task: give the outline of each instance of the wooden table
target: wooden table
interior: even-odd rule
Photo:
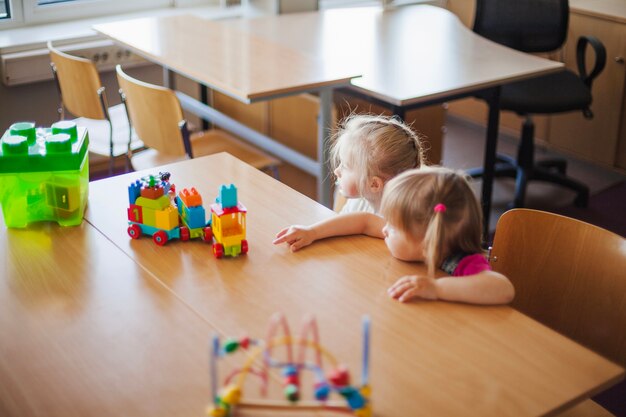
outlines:
[[[208,21],[190,16],[142,19],[96,25],[95,30],[153,61],[246,103],[306,91],[320,91],[321,107],[318,141],[318,160],[314,161],[255,132],[238,125],[231,119],[187,96],[180,95],[183,107],[234,132],[318,178],[318,201],[329,206],[331,186],[326,163],[332,89],[350,84],[350,90],[394,106],[395,112],[403,117],[405,110],[477,94],[485,98],[490,106],[482,197],[484,217],[488,220],[491,203],[492,183],[497,141],[499,109],[499,85],[559,70],[563,64],[519,52],[489,41],[471,32],[448,10],[426,5],[411,5],[384,10],[379,7],[353,8],[224,21]]]
[[[48,416],[52,417],[121,416],[151,417],[200,416],[209,399],[207,340],[214,329],[165,286],[128,257],[86,221],[81,226],[62,228],[54,224],[39,224],[23,230],[7,229],[0,218],[0,415],[4,417]]]
[[[146,282],[141,277],[148,273],[169,290],[172,305],[160,307],[148,330],[168,325],[158,323],[177,303],[186,306],[204,323],[171,330],[184,351],[205,348],[208,341],[176,334],[210,326],[222,335],[264,337],[269,318],[276,310],[285,313],[295,329],[306,314],[317,315],[323,344],[352,369],[355,377],[359,375],[361,338],[360,321],[366,313],[372,320],[371,372],[375,416],[417,415],[440,416],[541,416],[563,409],[606,388],[623,378],[625,370],[506,306],[488,307],[441,302],[398,303],[388,298],[386,290],[400,275],[425,271],[422,265],[397,261],[390,256],[383,241],[362,236],[325,240],[294,254],[271,243],[276,231],[289,224],[308,223],[335,215],[331,211],[227,154],[217,154],[155,169],[153,173],[166,170],[172,174],[171,181],[180,189],[193,186],[201,193],[206,205],[214,199],[220,184],[235,183],[239,191],[239,199],[248,209],[248,239],[251,252],[238,258],[214,259],[209,245],[198,241],[173,241],[162,247],[156,246],[148,236],[132,241],[126,233],[127,186],[135,179],[151,172],[137,172],[91,183],[85,229],[96,228],[110,242],[100,243],[108,247],[112,244],[136,263],[135,269],[108,262],[115,271],[98,273],[114,280]],[[201,379],[207,372],[205,364],[198,360],[197,369],[189,371],[190,383],[197,381],[204,388],[207,382]],[[129,309],[142,300],[141,294],[132,293],[119,302]],[[90,345],[95,354],[105,347]],[[256,397],[256,389],[247,393]]]

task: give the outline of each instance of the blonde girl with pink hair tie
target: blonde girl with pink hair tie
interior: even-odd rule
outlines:
[[[388,290],[389,296],[402,302],[414,299],[444,300],[480,304],[503,304],[511,302],[515,292],[512,284],[504,275],[492,271],[481,245],[482,218],[479,204],[471,189],[465,173],[441,167],[424,167],[420,169],[408,171],[391,180],[386,186],[382,198],[381,213],[385,220],[382,233],[392,256],[405,261],[421,261],[427,265],[427,274],[405,276],[398,279]]]

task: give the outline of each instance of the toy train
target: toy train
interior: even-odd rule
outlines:
[[[134,182],[128,187],[129,200],[128,215],[128,233],[131,238],[137,239],[142,235],[149,235],[157,245],[162,246],[169,240],[178,239],[185,241],[197,238],[212,244],[213,253],[216,258],[221,258],[225,255],[234,257],[248,252],[248,243],[246,239],[246,209],[238,200],[236,187],[232,184],[228,186],[221,186],[215,203],[210,205],[211,217],[207,220],[200,193],[195,188],[183,189],[177,196],[174,184],[169,183],[170,173],[160,173],[156,175],[150,175]]]

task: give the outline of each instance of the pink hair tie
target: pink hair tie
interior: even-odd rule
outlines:
[[[444,213],[446,210],[447,209],[445,205],[441,203],[439,203],[434,206],[434,212],[437,213]]]

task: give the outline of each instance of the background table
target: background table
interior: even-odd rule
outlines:
[[[319,91],[321,107],[318,134],[318,161],[313,160],[244,127],[226,116],[186,95],[179,95],[183,107],[239,135],[318,178],[318,200],[329,206],[331,189],[330,172],[326,166],[332,89],[350,84],[352,91],[393,106],[396,114],[403,116],[405,110],[478,94],[488,102],[490,109],[485,156],[482,198],[483,214],[488,225],[498,130],[499,104],[499,85],[560,70],[563,64],[516,51],[482,38],[465,27],[456,16],[444,9],[426,5],[411,5],[385,10],[379,7],[353,8],[224,21],[207,21],[189,16],[143,19],[95,25],[95,30],[154,62],[246,103],[307,91]]]
[[[285,246],[274,246],[271,242],[277,230],[289,224],[308,223],[335,215],[331,211],[227,154],[219,154],[158,168],[155,172],[167,170],[178,189],[194,186],[201,193],[206,204],[214,199],[220,184],[234,182],[238,188],[239,200],[248,208],[247,227],[250,252],[237,258],[214,259],[209,245],[198,241],[173,241],[162,247],[157,246],[147,237],[132,241],[126,234],[127,187],[132,180],[149,172],[138,172],[91,183],[90,205],[86,220],[136,262],[158,277],[160,281],[223,335],[264,337],[269,317],[277,310],[287,314],[294,329],[307,314],[315,314],[319,320],[322,342],[358,376],[360,364],[360,324],[363,313],[372,319],[371,377],[376,416],[409,415],[544,415],[572,404],[613,384],[623,377],[623,369],[550,330],[507,306],[489,307],[440,302],[398,303],[388,298],[386,290],[400,275],[425,272],[423,265],[398,261],[390,256],[382,240],[359,236],[324,240],[296,253],[290,253]]]

